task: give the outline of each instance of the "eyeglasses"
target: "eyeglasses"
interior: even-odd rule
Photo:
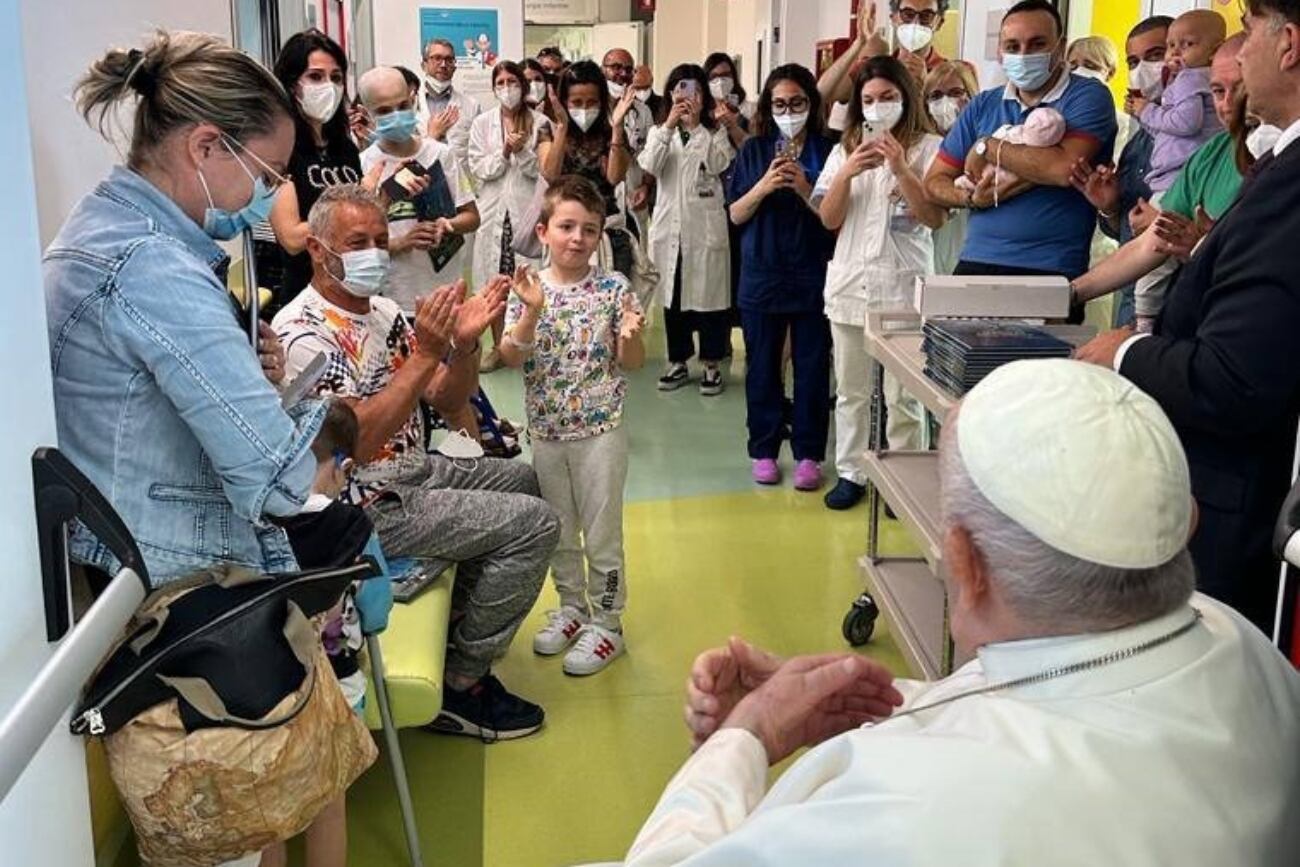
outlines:
[[[253,174],[235,152],[231,145],[250,157],[265,171],[261,179],[269,192],[274,192],[283,184],[288,183],[290,179],[276,170],[254,152],[236,139],[227,135],[223,135],[223,143],[248,175],[253,179]]]
[[[919,23],[927,27],[933,26],[939,14],[934,10],[928,10],[920,11],[909,8],[900,8],[897,14],[900,20],[904,23]]]
[[[810,108],[810,101],[805,97],[797,97],[788,101],[778,99],[774,99],[771,105],[773,115],[783,115],[789,113],[800,113]]]
[[[433,64],[435,67],[442,66],[456,66],[456,56],[436,55],[431,55],[425,58],[426,62]]]
[[[630,64],[610,63],[605,63],[603,66],[604,69],[615,72],[631,72],[634,70],[634,66]]]

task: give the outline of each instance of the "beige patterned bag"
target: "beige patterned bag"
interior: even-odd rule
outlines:
[[[345,701],[323,648],[305,617],[300,638],[311,640],[310,662],[300,690],[284,698],[263,720],[269,723],[289,715],[284,723],[260,730],[229,726],[184,731],[177,700],[166,701],[139,715],[104,740],[111,773],[135,829],[143,862],[168,867],[207,867],[251,853],[302,832],[322,808],[335,799],[376,759],[377,751],[370,733]],[[171,684],[205,715],[215,720],[227,715],[215,694],[205,696],[200,682]]]

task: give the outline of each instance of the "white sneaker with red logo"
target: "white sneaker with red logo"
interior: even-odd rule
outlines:
[[[577,644],[566,654],[563,664],[564,672],[569,675],[584,676],[599,672],[626,650],[623,634],[589,623],[581,632]]]
[[[574,608],[566,606],[558,610],[547,611],[548,622],[534,637],[533,649],[537,655],[552,656],[560,653],[570,647],[586,624],[586,618],[581,612]]]

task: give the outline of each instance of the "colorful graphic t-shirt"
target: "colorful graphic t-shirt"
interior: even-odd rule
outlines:
[[[578,284],[560,285],[549,282],[549,271],[542,274],[545,308],[536,327],[536,346],[524,365],[526,409],[530,436],[545,440],[570,441],[593,437],[617,428],[621,420],[627,384],[617,358],[617,341],[625,311],[641,312],[641,307],[625,278],[619,273],[600,274],[594,270]],[[512,329],[524,311],[523,303],[513,298],[507,314],[506,331]]]
[[[382,391],[416,350],[416,335],[393,300],[381,297],[371,298],[371,309],[366,315],[352,313],[327,301],[313,286],[309,286],[275,316],[273,326],[286,352],[286,379],[294,379],[320,352],[327,356],[327,365],[315,389],[317,395],[364,400]],[[424,449],[425,427],[418,405],[404,424],[371,461],[354,469],[351,487],[341,499],[361,506],[395,480],[417,477],[423,473],[428,459]]]

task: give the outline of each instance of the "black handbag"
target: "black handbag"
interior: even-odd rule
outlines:
[[[71,720],[73,734],[109,735],[150,707],[177,698],[186,731],[225,725],[249,729],[269,729],[283,724],[298,714],[312,690],[307,690],[296,707],[272,720],[265,716],[288,696],[300,690],[311,667],[311,653],[320,636],[308,620],[333,608],[351,582],[378,575],[378,567],[369,559],[344,568],[268,576],[235,567],[219,567],[164,586],[148,596],[127,628],[125,637],[97,672]]]

